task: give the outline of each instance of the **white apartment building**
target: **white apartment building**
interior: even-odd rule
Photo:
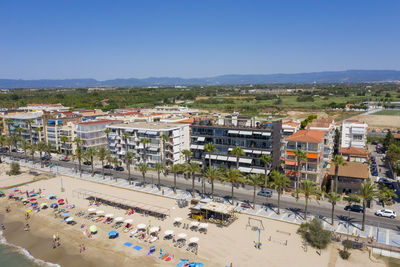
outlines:
[[[354,120],[344,120],[341,126],[341,147],[349,148],[350,147],[365,148],[366,144],[367,136],[367,132],[368,124],[365,122],[358,121]]]
[[[83,141],[81,147],[85,150],[90,147],[95,148],[102,146],[107,146],[108,143],[106,135],[105,130],[108,125],[114,124],[121,123],[121,121],[115,120],[95,120],[93,121],[89,121],[81,122],[76,124],[76,137],[81,139]]]
[[[181,152],[186,149],[190,149],[189,124],[173,123],[149,122],[136,122],[138,123],[118,124],[114,124],[106,126],[112,131],[109,135],[109,148],[112,154],[121,159],[124,163],[124,157],[127,151],[135,152],[136,158],[134,165],[143,162],[144,156],[145,154],[146,161],[150,166],[154,167],[154,163],[162,161],[167,165],[184,163],[184,158]],[[145,145],[146,147],[146,153],[144,153],[144,145],[139,141],[143,138],[150,139],[150,143]],[[170,140],[166,142],[164,148],[161,138],[160,138],[162,134],[169,136]],[[129,132],[129,137],[125,141],[124,134]]]
[[[32,140],[34,144],[36,144],[41,141],[45,141],[45,134],[42,116],[43,116],[43,112],[18,112],[16,113],[11,113],[4,116],[3,119],[4,119],[3,123],[6,134],[14,134],[21,135],[22,139],[29,140],[32,134]],[[21,133],[16,130],[21,127],[23,130]],[[28,121],[33,121],[29,127]],[[10,123],[6,122],[10,119]],[[36,128],[40,131],[35,131]],[[31,134],[29,131],[31,128]]]

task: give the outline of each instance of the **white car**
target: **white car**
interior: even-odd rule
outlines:
[[[395,218],[396,218],[396,213],[394,211],[386,209],[380,209],[382,210],[377,210],[375,213],[375,215],[382,217]]]
[[[18,148],[17,153],[23,154],[24,152],[24,150],[23,149],[19,149]]]

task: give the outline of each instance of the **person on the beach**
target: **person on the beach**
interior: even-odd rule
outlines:
[[[3,225],[5,224],[1,224],[1,226],[2,230],[6,230],[5,226]]]
[[[9,206],[6,208],[6,213],[9,213],[11,210]]]
[[[83,251],[82,246],[82,245],[79,246],[80,249],[80,253],[82,253],[82,249]]]

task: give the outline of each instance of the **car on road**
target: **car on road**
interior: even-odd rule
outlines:
[[[18,148],[17,153],[22,154],[24,153],[24,150],[23,149],[19,149]]]
[[[42,157],[41,160],[43,161],[47,161],[51,159],[52,158],[48,155],[46,155]]]
[[[269,189],[263,189],[257,193],[258,196],[271,197],[272,197],[273,191]]]
[[[357,212],[361,213],[365,210],[364,209],[362,206],[358,205],[348,205],[343,209],[347,211],[348,210],[353,212]]]
[[[88,165],[89,166],[93,164],[89,161],[87,161],[83,162],[84,165]]]
[[[242,202],[241,205],[242,208],[251,208],[251,206],[249,202],[245,201],[246,202]]]
[[[103,167],[106,169],[113,169],[113,166],[111,165],[104,165]]]
[[[117,171],[124,171],[124,168],[120,166],[118,166],[114,169]]]
[[[70,159],[66,157],[61,157],[60,156],[59,161],[67,162],[71,160]]]
[[[394,211],[386,209],[380,209],[382,210],[377,210],[375,213],[376,216],[383,217],[392,218],[392,219],[396,218],[396,213]]]

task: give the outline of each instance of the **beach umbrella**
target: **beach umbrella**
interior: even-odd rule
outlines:
[[[125,219],[122,217],[117,217],[117,219],[116,217],[114,221],[119,222],[117,221],[122,221]]]
[[[27,210],[26,213],[31,213],[33,211],[31,210]]]
[[[191,225],[196,227],[199,226],[199,222],[195,221],[191,223]]]
[[[0,196],[4,196],[5,195],[4,192],[0,191]]]
[[[183,219],[181,217],[177,217],[173,219],[175,220],[173,221],[177,222],[181,222]]]
[[[95,225],[91,225],[89,229],[91,233],[96,233],[97,231],[97,227]]]
[[[73,221],[74,217],[67,217],[69,218],[65,219],[66,222],[70,222]]]
[[[20,192],[20,190],[19,189],[15,189],[14,192]]]
[[[187,234],[185,233],[181,233],[177,235],[178,238],[183,239],[187,237]]]
[[[152,233],[159,231],[159,227],[154,227],[150,228],[149,232]]]
[[[111,231],[107,234],[110,236],[114,236],[118,234],[116,231]]]
[[[38,200],[36,198],[32,198],[31,197],[30,202],[36,202]]]
[[[104,216],[106,217],[113,217],[114,215],[115,214],[109,213]]]
[[[131,219],[127,219],[123,222],[125,223],[129,223],[129,224],[133,222],[133,220]]]
[[[93,212],[96,211],[96,208],[89,208],[88,210],[89,212]]]
[[[138,229],[142,229],[146,228],[146,224],[138,224],[137,227]]]
[[[47,203],[43,203],[39,206],[42,208],[44,208],[48,206]]]
[[[13,187],[13,189],[18,189],[18,187]]]
[[[53,203],[49,206],[52,208],[57,208],[58,206],[58,204],[57,203]]]
[[[193,237],[189,239],[189,242],[192,243],[196,243],[200,240],[199,239],[198,237]]]
[[[175,232],[172,230],[167,230],[163,233],[167,236],[171,235]]]
[[[64,203],[64,199],[60,199],[57,201],[60,205],[60,203]]]
[[[57,197],[53,194],[49,194],[51,195],[48,195],[48,199],[51,199]]]
[[[104,211],[102,210],[100,210],[95,213],[97,214],[104,214]]]
[[[199,226],[199,228],[207,228],[208,227],[208,223],[201,223]]]
[[[10,193],[9,196],[14,196],[14,193]]]
[[[65,212],[60,215],[63,217],[70,215],[69,214],[69,212]]]

